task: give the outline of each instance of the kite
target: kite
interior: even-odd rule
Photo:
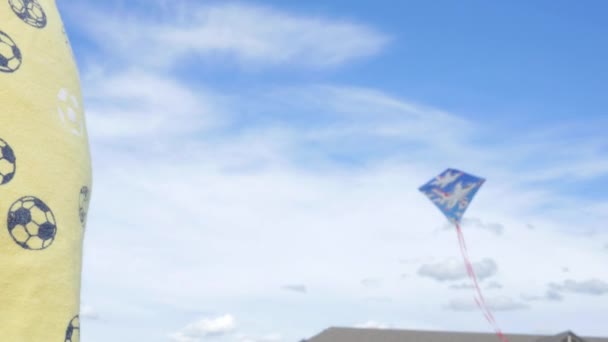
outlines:
[[[439,209],[456,228],[461,253],[463,257],[467,273],[471,279],[476,293],[475,300],[477,305],[483,313],[485,317],[495,330],[502,342],[508,342],[507,338],[503,334],[489,309],[483,296],[471,262],[469,258],[462,230],[460,224],[463,215],[476,193],[484,183],[485,179],[474,176],[455,169],[448,169],[419,188]]]

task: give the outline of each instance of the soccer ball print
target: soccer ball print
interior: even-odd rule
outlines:
[[[9,73],[15,72],[21,66],[22,62],[22,56],[21,51],[13,40],[9,35],[2,31],[0,31],[0,72]]]
[[[4,185],[10,182],[14,177],[16,170],[16,158],[14,152],[7,142],[1,139],[0,140],[0,185]]]
[[[79,196],[79,217],[83,228],[85,228],[86,223],[86,219],[89,203],[90,195],[90,191],[88,187],[84,185],[81,189]]]
[[[9,0],[10,7],[17,16],[26,23],[36,28],[44,28],[47,23],[47,18],[45,13],[40,3],[36,0]]]
[[[13,203],[9,210],[7,222],[9,232],[16,244],[27,250],[42,250],[48,248],[54,241],[57,231],[57,227],[54,215],[49,207],[41,200],[32,196],[25,196]]]
[[[79,316],[77,315],[70,321],[66,330],[64,342],[80,342],[80,327]]]

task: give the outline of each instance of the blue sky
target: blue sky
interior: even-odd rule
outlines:
[[[348,67],[329,75],[329,79],[350,82],[406,94],[412,99],[450,109],[476,119],[488,119],[494,116],[502,117],[513,111],[533,122],[541,124],[548,118],[576,120],[582,111],[588,116],[600,117],[604,114],[601,108],[606,100],[601,90],[606,78],[604,63],[608,51],[598,43],[607,32],[601,14],[606,5],[596,0],[577,7],[566,1],[536,2],[514,1],[497,4],[484,1],[439,1],[377,2],[373,4],[363,1],[333,1],[329,3],[312,1],[297,6],[292,10],[315,14],[327,14],[366,23],[393,38],[393,42],[380,56]],[[284,5],[279,2],[269,2],[275,5]]]
[[[569,328],[582,335],[608,335],[599,317],[608,303],[608,233],[604,228],[608,213],[608,148],[605,85],[607,48],[601,44],[608,28],[601,16],[607,5],[597,0],[578,4],[565,1],[510,2],[464,1],[365,2],[361,1],[254,2],[144,1],[58,1],[79,64],[94,167],[94,186],[87,231],[83,279],[83,338],[92,342],[105,340],[194,342],[205,341],[294,341],[335,325],[427,329],[490,331],[482,315],[475,310],[455,236],[433,205],[416,189],[446,167],[459,168],[488,179],[465,216],[464,228],[473,261],[499,322],[505,332],[556,333]]]

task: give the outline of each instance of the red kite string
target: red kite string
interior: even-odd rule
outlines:
[[[460,225],[456,223],[457,232],[461,253],[464,259],[465,264],[468,276],[470,277],[473,283],[477,295],[475,298],[477,305],[482,311],[488,322],[492,325],[495,330],[497,335],[502,342],[509,342],[505,335],[503,334],[490,310],[489,309],[483,296],[476,276],[471,262],[469,258],[466,245],[462,231]]]

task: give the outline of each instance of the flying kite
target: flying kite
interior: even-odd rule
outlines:
[[[499,338],[504,342],[509,342],[501,331],[488,307],[482,294],[471,262],[468,255],[466,246],[460,223],[463,215],[475,195],[479,189],[484,183],[485,179],[474,176],[455,169],[448,169],[418,189],[423,193],[438,207],[451,223],[455,225],[459,242],[461,253],[464,260],[467,273],[471,279],[476,291],[475,301],[482,312],[488,321],[494,328]]]

